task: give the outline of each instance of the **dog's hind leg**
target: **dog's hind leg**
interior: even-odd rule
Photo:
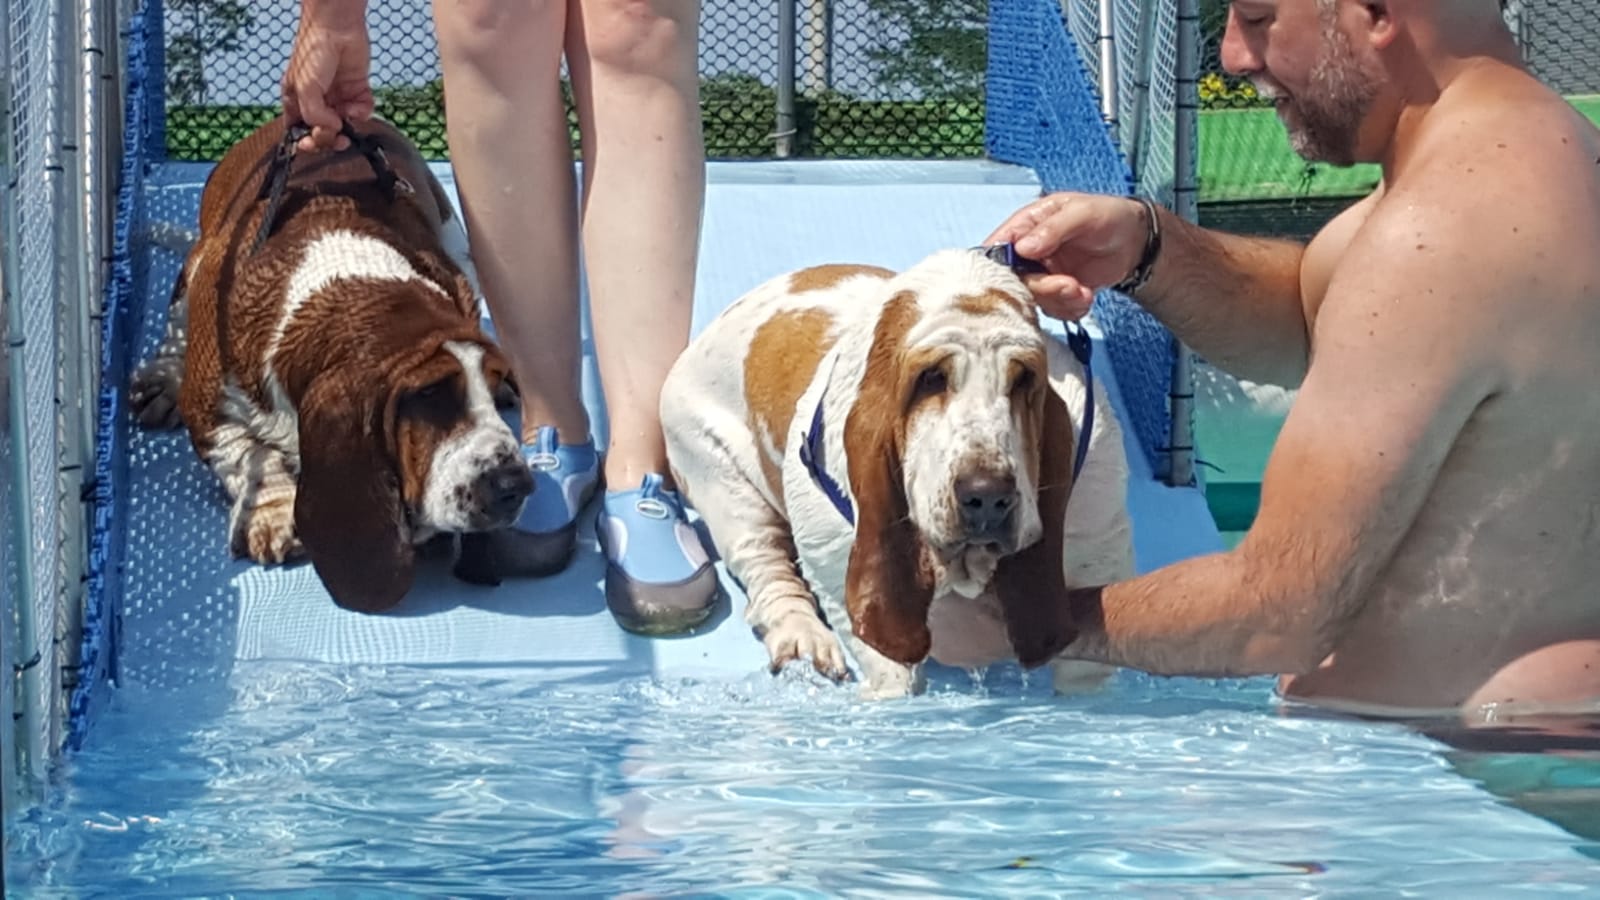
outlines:
[[[168,307],[164,337],[154,355],[136,367],[130,377],[128,400],[132,413],[141,426],[151,429],[171,429],[180,424],[179,397],[188,342],[188,300],[185,288],[189,269],[187,262],[174,283]]]

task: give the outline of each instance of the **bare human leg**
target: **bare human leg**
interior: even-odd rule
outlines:
[[[494,570],[506,575],[548,575],[566,567],[575,548],[576,516],[598,488],[598,458],[589,439],[590,424],[581,393],[580,309],[578,291],[578,217],[571,139],[560,89],[560,68],[567,14],[566,0],[433,0],[443,74],[448,140],[473,260],[497,336],[511,360],[520,390],[523,452],[537,485],[517,523],[488,540]]]
[[[607,558],[606,593],[609,607],[623,628],[649,634],[689,631],[710,616],[717,577],[670,481],[659,414],[661,384],[689,339],[705,187],[705,167],[698,92],[697,44],[699,11],[697,0],[569,0],[565,49],[581,126],[584,169],[582,232],[591,313],[611,435],[605,465],[607,490],[596,527]]]
[[[554,424],[563,440],[577,444],[588,437],[589,423],[581,395],[576,201],[571,146],[560,90],[559,75],[566,15],[565,0],[436,0],[433,5],[443,76],[450,154],[471,245],[471,252],[497,333],[512,362],[522,394],[523,440],[530,441],[538,424]]]
[[[705,173],[696,59],[698,11],[697,0],[570,0],[567,22],[567,57],[581,124],[584,163],[583,238],[597,352],[610,426],[605,479],[613,487],[636,486],[645,473],[665,473],[666,459],[658,413],[660,385],[689,338],[704,196]]]

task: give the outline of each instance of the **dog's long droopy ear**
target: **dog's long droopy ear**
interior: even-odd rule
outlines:
[[[857,520],[854,541],[847,567],[846,606],[856,636],[887,658],[903,664],[922,662],[932,646],[927,616],[932,599],[931,574],[924,564],[919,537],[910,516],[903,480],[901,435],[904,405],[899,358],[905,333],[916,316],[915,297],[906,293],[891,300],[878,320],[858,398],[846,419],[844,437]]]
[[[295,509],[296,529],[316,572],[336,604],[343,608],[368,613],[384,611],[398,603],[411,588],[414,572],[414,551],[404,517],[396,467],[387,448],[380,412],[351,379],[324,374],[314,382],[299,405],[301,466]]]
[[[1035,482],[1039,487],[1038,506],[1043,532],[1038,542],[1000,561],[995,578],[996,593],[1003,612],[1013,650],[1025,669],[1045,664],[1076,637],[1066,605],[1065,555],[1066,507],[1071,494],[1075,439],[1074,423],[1061,396],[1042,378],[1043,412],[1032,419],[1038,430],[1029,441],[1037,470]]]

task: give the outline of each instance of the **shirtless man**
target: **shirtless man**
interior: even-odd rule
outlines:
[[[1120,583],[1074,594],[1070,605],[1082,632],[1065,654],[1162,674],[1212,676],[1279,675],[1284,696],[1364,714],[1461,717],[1468,722],[1504,721],[1508,715],[1600,710],[1600,131],[1526,71],[1494,0],[1233,0],[1222,49],[1223,63],[1272,98],[1298,154],[1331,164],[1380,163],[1380,187],[1333,220],[1309,245],[1215,233],[1160,211],[1160,246],[1137,300],[1207,360],[1241,377],[1299,388],[1265,471],[1258,519],[1235,550],[1187,560]],[[1019,211],[992,234],[1051,269],[1031,282],[1046,312],[1067,319],[1087,313],[1092,288],[1113,284],[1138,267],[1149,233],[1144,206],[1125,198],[1056,193]]]

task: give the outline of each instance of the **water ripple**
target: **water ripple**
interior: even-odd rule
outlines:
[[[226,684],[121,691],[48,805],[13,828],[7,874],[13,891],[114,897],[287,894],[501,896],[1010,896],[1069,892],[1249,896],[1394,893],[1480,895],[1492,885],[1534,884],[1547,893],[1594,883],[1600,873],[1574,837],[1507,804],[1455,770],[1436,745],[1397,726],[1280,716],[1262,683],[1151,679],[1124,673],[1095,698],[1053,698],[1037,680],[997,671],[902,703],[867,704],[803,676],[755,677],[728,682],[642,681],[592,688],[448,671],[262,665],[240,666]]]

